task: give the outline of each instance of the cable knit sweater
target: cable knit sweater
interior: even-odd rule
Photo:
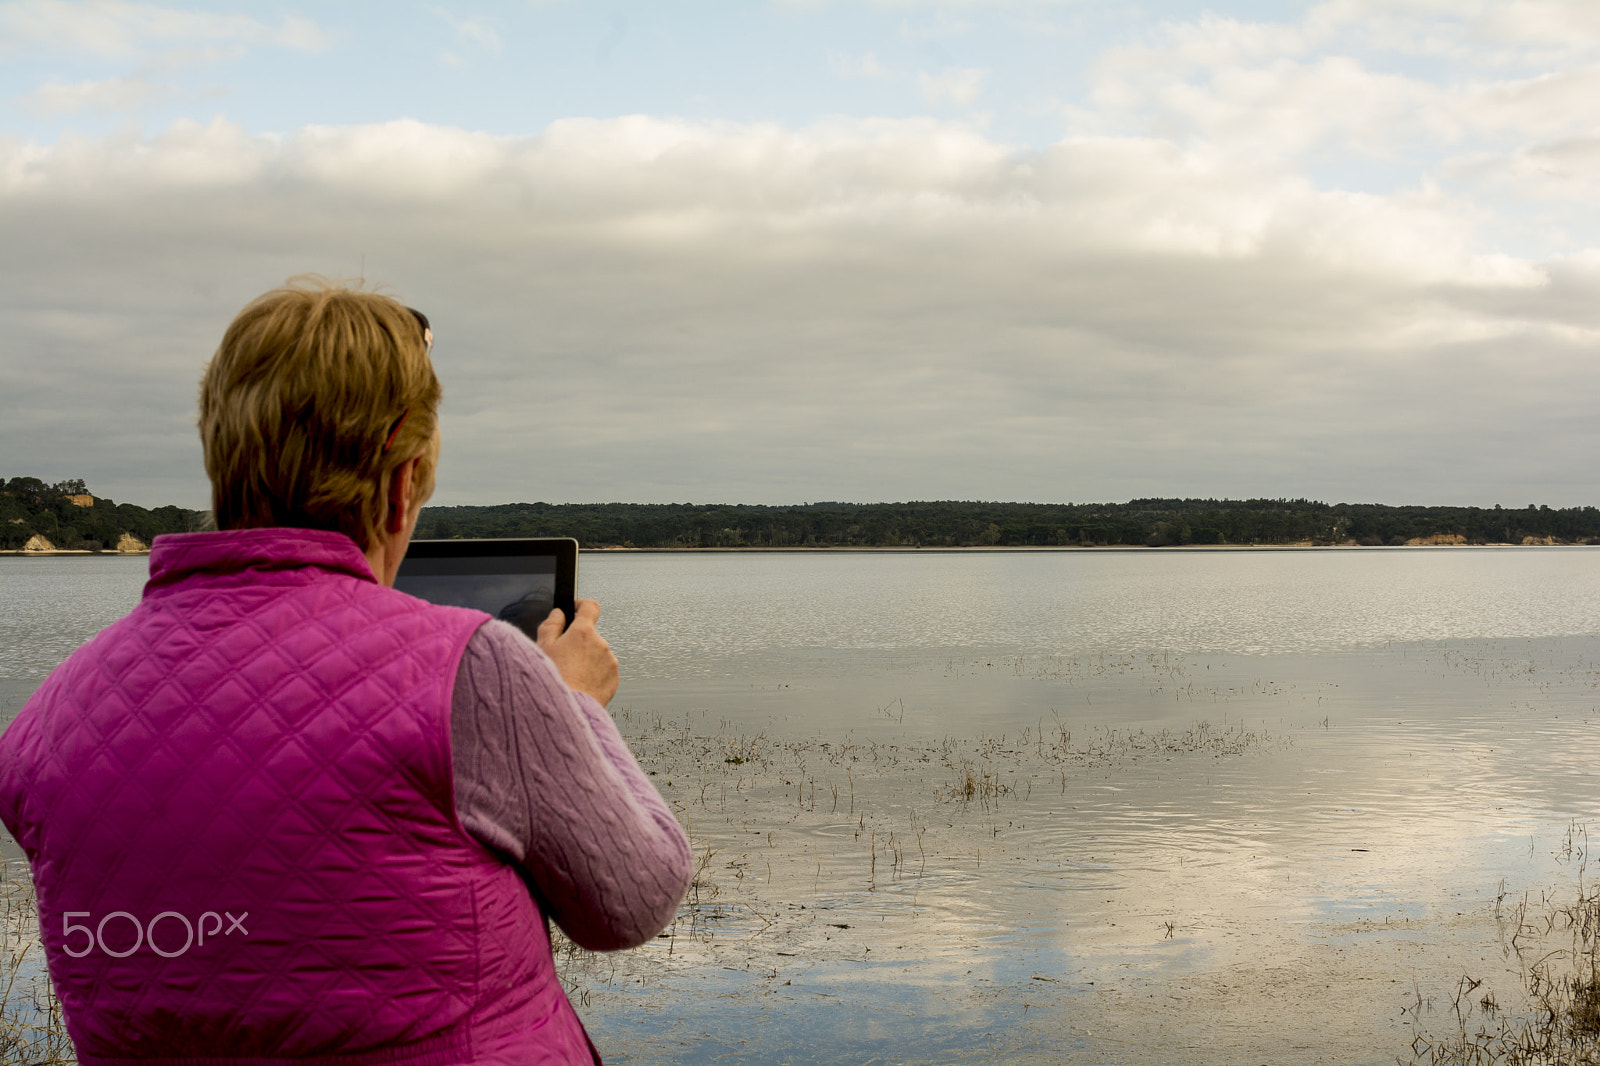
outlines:
[[[478,840],[505,855],[524,872],[548,915],[580,946],[594,950],[625,948],[645,943],[670,922],[692,876],[690,849],[684,831],[638,765],[606,711],[592,697],[568,690],[552,661],[518,629],[499,620],[484,624],[469,641],[456,675],[451,722],[455,802],[463,826]]]

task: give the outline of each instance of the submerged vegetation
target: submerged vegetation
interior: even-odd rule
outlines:
[[[52,1066],[76,1061],[59,1003],[46,976],[35,900],[25,864],[20,861],[0,861],[0,1063],[25,1063],[34,1066]]]
[[[627,956],[584,953],[553,930],[563,982],[574,1001],[589,1007],[591,998],[632,984],[657,985],[689,963],[743,975],[772,992],[785,959],[812,962],[871,956],[872,937],[846,900],[883,894],[916,912],[919,891],[937,895],[997,867],[1005,869],[1036,847],[1028,827],[1074,810],[1112,777],[1148,763],[1245,758],[1288,749],[1294,740],[1242,722],[1198,720],[1188,728],[1119,727],[1093,723],[1074,729],[1055,711],[1016,731],[936,738],[892,729],[897,735],[792,736],[738,731],[726,720],[710,728],[703,715],[675,717],[623,707],[612,713],[631,749],[688,830],[696,863],[693,881],[677,916],[655,946]],[[896,700],[869,718],[903,725],[906,708]],[[1083,663],[1090,672],[1118,671],[1133,663]],[[1171,939],[1177,925],[1169,921],[1152,927]],[[1147,665],[1152,674],[1169,666],[1153,656]]]
[[[1525,509],[1328,504],[1305,500],[1140,499],[1121,504],[1053,504],[972,502],[818,503],[790,506],[662,504],[556,504],[536,503],[424,508],[416,532],[422,538],[572,536],[585,547],[685,548],[1133,546],[1343,544],[1394,546],[1415,542],[1456,543],[1600,543],[1600,507]]]
[[[1420,1022],[1426,1002],[1419,991],[1408,1011],[1413,1021],[1412,1066],[1593,1066],[1600,1063],[1600,888],[1586,884],[1587,829],[1575,825],[1568,831],[1560,858],[1578,867],[1576,896],[1569,903],[1547,898],[1537,904],[1528,898],[1509,904],[1503,891],[1495,904],[1495,919],[1500,931],[1502,956],[1516,963],[1520,988],[1497,990],[1477,976],[1462,974],[1451,998],[1449,1013],[1454,1025],[1445,1034],[1437,1034]]]

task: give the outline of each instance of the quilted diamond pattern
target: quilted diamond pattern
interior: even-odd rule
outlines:
[[[486,615],[423,603],[375,584],[356,545],[338,534],[299,530],[252,530],[158,538],[142,604],[73,655],[50,678],[0,741],[0,812],[32,862],[51,974],[82,1060],[362,1055],[400,1046],[416,1053],[383,1061],[473,1061],[496,1057],[538,1029],[581,1030],[554,976],[545,924],[521,879],[462,831],[453,804],[449,746],[449,698],[461,650]],[[64,931],[64,921],[98,929],[93,949],[78,955],[90,934]],[[183,951],[186,919],[206,935]]]

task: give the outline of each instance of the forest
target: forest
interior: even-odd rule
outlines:
[[[1556,508],[1530,505],[1524,509],[1331,504],[1302,499],[1151,499],[1116,503],[1056,504],[941,501],[890,503],[819,502],[785,506],[718,504],[565,504],[531,503],[423,508],[416,527],[416,538],[571,536],[586,548],[638,548],[642,549],[1044,547],[1235,545],[1331,545],[1396,546],[1430,538],[1457,538],[1469,544],[1600,544],[1600,507]],[[38,534],[59,550],[115,550],[124,533],[148,544],[157,534],[205,529],[208,513],[167,506],[150,509],[91,495],[83,479],[48,484],[33,476],[0,480],[0,548],[16,550]]]
[[[14,550],[22,548],[37,534],[59,550],[115,551],[124,533],[148,545],[157,534],[202,529],[207,512],[192,511],[168,505],[153,509],[91,496],[83,479],[75,479],[49,484],[35,477],[14,477],[8,480],[0,479],[0,548]]]
[[[786,506],[707,504],[514,504],[424,508],[415,533],[420,538],[572,536],[584,547],[680,548],[794,548],[855,547],[895,548],[993,546],[1015,547],[1345,544],[1393,546],[1424,538],[1457,536],[1472,544],[1521,544],[1527,542],[1600,543],[1600,509],[1589,507],[1558,509],[1531,505],[1525,509],[1328,504],[1307,500],[1138,499],[1118,504],[1047,504],[986,502],[820,503]]]

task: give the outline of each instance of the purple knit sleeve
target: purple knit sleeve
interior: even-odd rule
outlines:
[[[670,922],[692,876],[690,848],[684,831],[635,760],[606,711],[592,697],[568,689],[551,660],[517,628],[491,620],[470,639],[458,670],[453,696],[451,728],[455,802],[463,827],[482,843],[505,854],[530,878],[549,914],[573,941],[590,950],[611,950],[644,944]]]

